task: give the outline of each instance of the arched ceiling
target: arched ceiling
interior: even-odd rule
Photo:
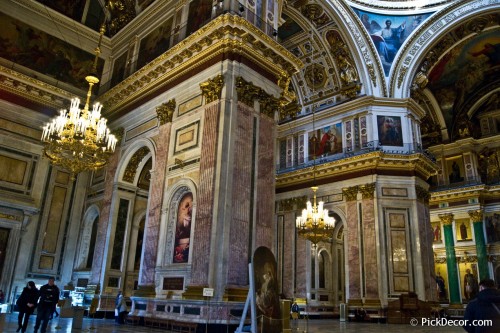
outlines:
[[[411,44],[426,33],[422,28],[426,21],[436,21],[436,16],[442,15],[445,22],[454,27],[434,40],[431,47],[427,49],[411,79],[419,87],[411,91],[411,96],[418,101],[428,114],[422,128],[425,145],[453,140],[478,133],[477,129],[482,114],[498,107],[500,84],[500,13],[496,12],[446,20],[446,8],[453,8],[476,1],[440,0],[377,1],[371,0],[289,0],[284,4],[282,25],[278,28],[278,40],[305,63],[305,68],[293,77],[292,85],[306,111],[313,104],[326,107],[355,96],[357,92],[385,96],[392,95],[384,83],[397,80],[393,62],[403,62],[399,50],[411,48]],[[129,22],[148,8],[156,0],[131,0],[115,1],[95,0],[87,1],[39,0],[37,1],[97,30],[100,18],[99,12],[105,6],[115,15],[115,19],[108,18],[112,34],[116,34]],[[388,21],[392,21],[389,31],[395,34],[400,29],[398,38],[391,41],[379,42]],[[87,3],[84,17],[80,15],[83,3]],[[358,30],[361,37],[352,35]],[[498,0],[493,5],[498,7]]]

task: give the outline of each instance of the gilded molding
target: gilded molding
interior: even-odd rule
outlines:
[[[221,98],[221,94],[224,83],[224,77],[220,74],[215,77],[215,78],[207,80],[207,81],[200,83],[200,88],[207,104],[212,102]]]
[[[156,108],[157,117],[160,123],[160,125],[163,125],[169,122],[172,122],[174,112],[176,107],[176,103],[175,99],[172,99],[167,102],[162,104]]]
[[[353,186],[351,187],[343,188],[342,191],[344,198],[345,196],[346,201],[352,201],[357,200],[357,196],[359,188],[358,186]]]
[[[373,151],[373,152],[345,158],[329,162],[316,164],[316,173],[313,173],[313,168],[307,168],[278,174],[276,178],[276,186],[279,188],[287,186],[309,182],[314,179],[330,178],[336,176],[344,178],[351,174],[356,174],[364,170],[386,170],[390,172],[394,172],[401,171],[406,172],[410,171],[414,173],[419,174],[422,179],[427,179],[437,172],[437,165],[426,156],[419,153],[409,155],[401,154],[387,154],[381,151]]]
[[[123,180],[128,182],[133,183],[137,170],[137,168],[143,159],[149,152],[149,151],[148,147],[142,147],[134,153],[134,154],[128,163],[123,176]]]
[[[238,101],[239,101],[250,107],[254,108],[254,100],[260,97],[262,89],[256,86],[251,82],[247,82],[241,77],[236,77],[236,88]]]
[[[261,88],[254,85],[250,82],[245,81],[242,77],[236,77],[236,88],[238,100],[239,101],[252,108],[254,107],[254,100],[257,99],[259,103],[260,107],[260,112],[274,119],[275,112],[281,110],[281,104],[280,100],[267,93]]]
[[[438,216],[443,224],[444,225],[452,225],[454,218],[454,214],[452,213],[447,213],[445,214],[439,214]]]
[[[298,71],[303,65],[302,61],[297,58],[285,48],[252,24],[241,17],[229,14],[224,14],[211,21],[207,24],[131,75],[99,98],[100,102],[105,105],[108,119],[113,119],[113,115],[135,102],[173,82],[183,75],[204,63],[209,62],[213,59],[230,54],[239,54],[258,64],[275,77],[280,86],[286,86],[287,78]],[[291,93],[287,91],[282,95],[287,98]]]
[[[371,184],[367,184],[359,186],[359,191],[361,192],[363,200],[364,199],[374,199],[375,194],[376,184],[374,183],[369,183]]]
[[[8,214],[0,213],[0,218],[12,220],[19,221],[21,221],[22,218],[19,216],[12,215]]]
[[[483,211],[479,209],[477,210],[469,210],[468,213],[472,221],[472,222],[476,223],[477,222],[483,222]]]
[[[50,108],[57,109],[66,107],[66,103],[75,96],[68,92],[31,77],[5,67],[0,65],[0,88],[16,95]]]

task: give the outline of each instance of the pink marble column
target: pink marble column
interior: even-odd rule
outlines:
[[[348,299],[361,298],[360,287],[361,284],[360,279],[360,259],[358,225],[358,221],[357,202],[354,200],[346,202],[346,216],[348,253],[347,254],[349,276],[348,287]]]
[[[379,299],[378,280],[377,248],[376,242],[375,223],[375,217],[374,210],[375,204],[373,198],[362,199],[362,203],[363,211],[362,209],[363,218],[362,216],[364,255],[364,270],[365,274],[366,298],[373,299]]]
[[[261,114],[259,118],[259,136],[257,158],[258,158],[257,191],[258,195],[256,211],[257,216],[256,221],[257,226],[256,231],[256,238],[255,247],[265,246],[270,249],[274,248],[273,240],[275,235],[274,218],[275,189],[274,191],[275,177],[274,153],[275,143],[274,135],[275,127],[275,123],[274,119]]]
[[[289,298],[294,297],[295,290],[294,289],[294,281],[296,277],[294,263],[296,257],[296,253],[294,248],[295,240],[294,242],[295,234],[295,225],[294,216],[293,212],[286,212],[284,216],[284,222],[283,245],[282,243],[284,256],[283,259],[283,268],[282,289],[286,297]]]
[[[104,194],[102,204],[102,208],[100,213],[97,231],[95,248],[94,253],[91,276],[89,284],[99,284],[101,276],[104,263],[104,258],[107,257],[105,249],[108,226],[110,222],[110,212],[112,200],[114,184],[114,178],[120,158],[120,152],[119,149],[110,157],[106,170],[107,175],[104,187]]]
[[[248,285],[248,279],[249,238],[250,228],[250,216],[252,208],[251,201],[253,158],[253,143],[251,139],[255,130],[253,121],[254,109],[238,102],[236,119],[237,125],[233,138],[236,149],[234,149],[234,167],[232,177],[232,192],[231,201],[232,213],[229,235],[230,240],[227,257],[230,264],[228,266],[227,283],[230,285]]]
[[[221,107],[221,103],[213,103],[205,109],[205,124],[201,141],[200,177],[197,201],[196,222],[193,239],[192,256],[191,285],[196,286],[196,285],[203,286],[208,284],[209,260],[210,254],[211,235],[213,215],[213,205],[215,177],[216,158],[217,148],[217,140]]]
[[[161,211],[166,171],[166,167],[169,148],[169,141],[172,125],[171,121],[159,126],[159,132],[155,139],[157,149],[156,154],[155,168],[151,178],[149,200],[149,210],[145,232],[144,253],[140,271],[139,285],[154,285],[155,272],[161,216]]]

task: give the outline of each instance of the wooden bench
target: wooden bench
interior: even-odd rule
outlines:
[[[173,321],[169,324],[171,325],[170,327],[171,331],[176,332],[195,333],[198,325],[197,323],[185,322]]]

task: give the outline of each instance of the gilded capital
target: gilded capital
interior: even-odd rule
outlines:
[[[202,92],[202,94],[205,98],[206,99],[206,103],[210,103],[216,100],[221,98],[221,94],[224,83],[224,77],[220,74],[213,79],[210,79],[207,81],[200,83],[200,88]]]
[[[362,198],[365,199],[372,199],[374,198],[375,190],[375,183],[370,183],[372,184],[366,184],[359,187],[359,190],[362,194]]]
[[[262,89],[254,85],[250,82],[245,81],[242,77],[237,77],[236,82],[236,88],[238,100],[239,101],[251,107],[253,107],[254,100],[262,97],[266,97]]]
[[[426,203],[428,203],[430,199],[430,193],[424,188],[418,185],[416,185],[415,188],[416,192],[417,200],[420,200]]]
[[[454,221],[454,214],[450,213],[445,213],[447,214],[440,214],[438,215],[444,226],[445,225],[452,225],[453,219]]]
[[[468,211],[468,213],[473,223],[474,222],[482,222],[483,220],[483,211],[479,209],[477,210],[472,210]]]
[[[172,122],[174,112],[176,107],[176,103],[175,99],[172,99],[167,102],[162,104],[156,108],[157,117],[160,123],[160,125],[163,125],[169,122]]]
[[[346,201],[353,201],[357,199],[357,195],[359,188],[358,186],[354,186],[352,187],[344,188],[342,189],[343,195],[346,199]]]

